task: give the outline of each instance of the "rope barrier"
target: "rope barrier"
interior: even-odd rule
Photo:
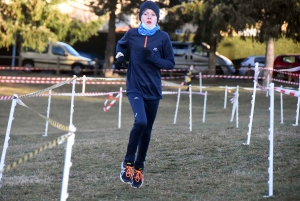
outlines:
[[[50,142],[47,143],[35,150],[27,154],[19,159],[8,165],[4,168],[5,169],[0,170],[0,173],[9,172],[9,171],[32,158],[43,151],[45,151],[45,150],[56,146],[63,143],[70,137],[72,133],[71,134],[67,134],[59,137]]]
[[[52,126],[60,130],[65,131],[69,131],[69,127],[62,124],[53,120],[52,119],[41,114],[40,114],[31,108],[29,107],[25,104],[19,99],[17,99],[17,103],[20,105],[25,107],[32,111],[41,117],[45,120],[49,122]]]

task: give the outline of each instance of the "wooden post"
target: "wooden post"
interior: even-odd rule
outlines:
[[[22,65],[22,59],[21,54],[18,58],[18,67],[21,67]]]

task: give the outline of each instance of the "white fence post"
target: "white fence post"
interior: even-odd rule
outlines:
[[[273,196],[273,152],[274,146],[273,148],[274,134],[274,83],[271,83],[270,86],[269,90],[270,96],[270,109],[269,107],[270,113],[270,119],[269,138],[269,156],[268,158],[269,162],[269,166],[268,170],[269,176],[268,180],[269,192],[268,196]]]
[[[52,90],[49,90],[48,104],[47,111],[47,118],[51,117],[50,116],[50,112],[51,100]],[[48,127],[49,123],[47,119],[46,121],[45,128],[45,132],[43,136],[47,136],[48,132]]]
[[[62,185],[61,196],[60,201],[66,201],[68,197],[68,191],[67,193],[68,188],[68,184],[69,178],[70,168],[72,165],[71,159],[72,147],[74,143],[75,139],[75,134],[73,133],[69,133],[70,136],[69,136],[67,140],[67,144],[65,156],[64,172],[63,173]]]
[[[178,90],[178,94],[176,106],[174,118],[174,123],[172,124],[176,124],[178,109],[180,100],[181,88],[181,86]]]
[[[8,124],[5,137],[3,148],[1,159],[0,166],[0,189],[2,186],[2,176],[5,164],[5,159],[6,153],[8,146],[8,142],[10,138],[11,137],[9,137],[12,124],[12,122],[14,118],[14,112],[16,105],[16,101],[18,98],[18,97],[15,93],[12,102],[10,113],[9,117]]]
[[[189,112],[190,116],[189,118],[190,122],[189,120],[190,126],[190,131],[192,131],[192,85],[189,85],[189,108],[190,114]]]
[[[281,120],[280,124],[284,124],[283,119],[283,93],[280,92],[280,101],[281,115]],[[282,88],[282,84],[280,87]]]
[[[121,113],[122,109],[121,111],[122,105],[122,98],[123,96],[122,91],[122,87],[120,87],[119,95],[120,93],[119,98],[119,110],[118,125],[118,129],[122,128],[121,127]]]
[[[227,103],[227,96],[228,88],[226,84],[225,89],[224,102],[224,109],[226,109]]]
[[[74,106],[74,101],[75,91],[76,79],[74,79],[72,83],[72,92],[71,101],[70,116],[70,126],[73,126],[73,120]],[[75,75],[74,78],[76,77]]]
[[[200,89],[200,93],[202,93],[202,73],[200,71],[199,76],[199,83]]]
[[[86,77],[87,76],[83,75],[82,80],[82,93],[85,93],[86,83],[85,85],[86,81]]]
[[[246,143],[242,143],[245,145],[249,145],[250,143],[251,134],[253,119],[254,109],[255,103],[256,91],[257,81],[255,80],[253,80],[254,84],[253,89],[253,93],[251,103],[251,110],[249,118],[250,118],[250,121],[248,125],[247,141]]]
[[[203,114],[203,119],[202,121],[204,124],[206,115],[206,110],[207,96],[207,90],[205,93],[204,99],[204,103]]]

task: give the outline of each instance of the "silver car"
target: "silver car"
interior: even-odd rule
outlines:
[[[193,72],[201,72],[205,74],[209,73],[208,72],[209,46],[208,44],[202,43],[201,45],[197,45],[193,43],[189,42],[184,42],[172,41],[173,50],[174,52],[175,64],[175,68],[185,68],[187,69],[190,65],[194,65],[194,69]],[[233,64],[231,60],[224,56],[219,54],[220,53],[216,52],[215,70],[217,75],[230,75],[235,73],[235,69]]]
[[[238,73],[239,75],[244,76],[254,76],[255,68],[255,63],[257,62],[259,67],[262,67],[260,69],[259,77],[262,77],[264,72],[263,73],[263,69],[261,69],[262,68],[265,66],[265,56],[249,56],[243,60],[240,65],[240,67]]]

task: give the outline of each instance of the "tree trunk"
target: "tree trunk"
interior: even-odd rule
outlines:
[[[208,63],[209,65],[209,75],[216,75],[215,58],[216,47],[217,45],[216,37],[214,37],[214,34],[212,34],[210,42],[209,57]]]
[[[114,63],[115,49],[116,41],[115,24],[116,14],[115,16],[115,11],[111,11],[110,13],[109,24],[107,42],[106,44],[105,57],[103,69],[105,70],[104,75],[105,73],[105,77],[110,77],[113,75],[112,64]]]
[[[265,80],[264,78],[263,85],[264,87],[268,87],[267,84],[268,84],[267,79],[269,75],[269,83],[271,83],[272,76],[274,61],[274,38],[270,38],[267,40],[266,49],[266,53],[265,58],[266,56],[265,63],[265,68],[267,68],[272,69],[272,70],[266,70],[265,69],[264,74]]]

